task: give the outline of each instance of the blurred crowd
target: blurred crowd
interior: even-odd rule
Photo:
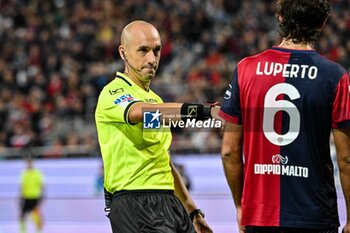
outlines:
[[[155,25],[160,31],[163,41],[161,64],[156,78],[152,83],[152,89],[166,101],[193,102],[221,102],[233,70],[238,61],[245,56],[255,54],[279,43],[278,25],[275,15],[275,0],[146,0],[0,0],[0,148],[11,147],[53,146],[51,147],[86,145],[97,148],[97,138],[94,123],[94,111],[98,95],[103,86],[114,78],[115,71],[124,69],[116,49],[120,42],[119,36],[122,29],[129,22],[136,19],[144,19]],[[334,10],[316,47],[320,53],[350,69],[350,0],[333,0]],[[172,151],[176,153],[211,153],[218,152],[220,147],[220,130],[195,132],[183,130],[175,130]]]

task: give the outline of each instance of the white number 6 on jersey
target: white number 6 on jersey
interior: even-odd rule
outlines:
[[[292,100],[300,98],[300,95],[298,91],[293,85],[285,83],[280,83],[272,86],[266,94],[264,101],[263,127],[263,131],[266,138],[272,143],[279,146],[285,146],[291,143],[298,137],[300,130],[300,114],[296,106],[291,102],[287,100],[275,100],[279,95],[284,94],[288,96]],[[275,114],[280,111],[285,111],[289,116],[290,121],[289,128],[288,132],[282,135],[277,133],[274,128]]]

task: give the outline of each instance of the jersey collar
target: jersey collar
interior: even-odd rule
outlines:
[[[134,81],[125,74],[118,71],[116,73],[116,77],[114,78],[119,78],[126,82],[129,86],[133,86],[134,83],[135,85]],[[150,93],[151,89],[147,90],[146,90],[142,88],[138,85],[136,84],[135,86],[140,89],[148,93],[149,91]]]
[[[282,47],[274,46],[273,45],[272,50],[282,51],[280,52],[286,52],[301,53],[314,53],[315,51],[314,49],[306,50],[291,49]]]
[[[123,73],[117,71],[116,73],[116,77],[114,78],[119,78],[126,82],[129,86],[132,86],[133,81],[126,75]]]

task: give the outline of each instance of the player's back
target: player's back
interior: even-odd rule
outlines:
[[[336,116],[332,116],[332,112],[334,104],[341,106],[342,103],[334,103],[336,95],[336,91],[342,79],[345,79],[346,71],[339,65],[321,56],[313,50],[290,50],[274,47],[256,56],[249,57],[240,62],[238,66],[238,80],[241,106],[243,110],[243,115],[242,119],[247,131],[258,132],[262,132],[269,143],[279,147],[298,145],[296,149],[307,149],[299,147],[300,143],[304,143],[304,136],[309,136],[313,137],[320,136],[318,143],[328,144],[329,140],[329,135],[332,123],[335,125],[342,122],[341,116],[338,120]],[[259,121],[255,120],[258,112]]]
[[[242,205],[243,216],[242,225],[254,225],[323,228],[337,226],[338,222],[336,195],[333,179],[333,168],[330,156],[329,141],[331,127],[342,123],[346,107],[340,95],[348,95],[344,89],[340,90],[339,87],[342,82],[348,82],[346,71],[337,64],[330,61],[320,55],[313,50],[291,50],[275,47],[258,55],[246,58],[239,63],[235,71],[231,87],[223,106],[224,113],[237,118],[239,123],[243,125],[244,135],[245,183],[243,192]]]

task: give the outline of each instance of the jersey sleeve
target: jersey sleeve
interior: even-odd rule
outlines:
[[[221,108],[219,112],[219,116],[223,118],[225,120],[231,123],[236,124],[241,124],[242,120],[241,119],[241,114],[240,97],[240,93],[238,79],[238,69],[236,68],[233,73],[233,77],[226,92],[224,96],[224,101]]]
[[[135,98],[131,92],[125,89],[121,89],[124,91],[117,93],[108,91],[106,88],[101,93],[99,97],[97,108],[96,115],[97,120],[104,121],[104,122],[129,123],[128,118],[128,114],[131,106],[136,103],[142,101]]]
[[[345,73],[339,81],[336,89],[335,96],[333,104],[332,117],[332,127],[335,128],[343,128],[350,127],[350,79],[348,73]]]

